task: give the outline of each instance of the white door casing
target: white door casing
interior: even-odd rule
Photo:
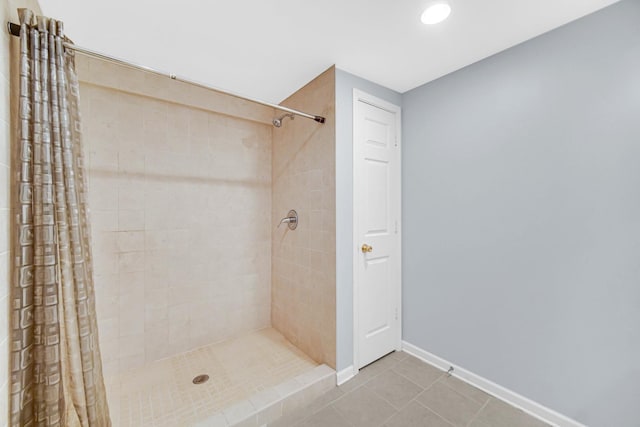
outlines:
[[[401,119],[400,107],[374,97],[358,90],[354,90],[353,106],[354,193],[354,366],[357,370],[390,352],[401,349],[401,152],[400,135]]]

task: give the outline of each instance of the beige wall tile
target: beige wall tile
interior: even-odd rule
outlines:
[[[144,231],[121,231],[117,233],[117,248],[119,252],[144,251],[145,247]]]
[[[275,223],[291,209],[295,209],[299,215],[300,224],[294,232],[282,227],[273,229],[272,252],[272,306],[271,315],[272,325],[302,350],[317,361],[335,367],[335,111],[335,75],[333,67],[290,97],[283,104],[290,107],[320,113],[328,119],[324,126],[304,120],[287,121],[281,128],[273,129],[272,193],[272,217]]]
[[[173,92],[166,86],[170,81],[138,77],[121,69],[90,60],[80,65],[85,81],[100,82],[101,86],[81,83],[81,96],[88,110],[83,112],[90,163],[90,196],[94,242],[98,322],[108,332],[100,335],[106,360],[119,362],[109,368],[118,371],[183,352],[245,332],[268,327],[270,323],[271,245],[271,126],[200,109],[208,96],[200,94],[196,101],[181,98],[180,104],[163,101],[162,97]],[[245,106],[251,117],[267,117],[263,110]],[[134,79],[140,87],[130,87],[127,79]],[[154,94],[155,99],[135,94]],[[199,92],[189,88],[192,95]],[[130,343],[134,348],[124,349]]]
[[[119,358],[134,356],[144,354],[144,338],[143,334],[131,334],[133,335],[122,336],[118,338],[119,344]]]
[[[145,213],[144,209],[136,208],[138,209],[118,209],[117,215],[118,217],[117,227],[118,231],[141,231],[145,229]]]
[[[154,322],[153,326],[145,330],[144,338],[145,340],[145,361],[150,362],[164,358],[170,355],[168,319],[167,319]]]
[[[138,251],[134,252],[119,252],[117,255],[118,272],[131,272],[144,271],[145,267],[144,255],[145,257],[144,251]]]
[[[93,234],[100,232],[114,232],[118,230],[118,213],[117,206],[110,206],[110,209],[96,209],[91,203],[92,198],[91,194],[100,190],[94,186],[94,179],[89,179],[91,215]]]

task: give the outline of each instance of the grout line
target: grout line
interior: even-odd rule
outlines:
[[[431,412],[444,421],[448,424],[452,426],[455,426],[452,423],[441,415],[431,408],[417,400],[417,396],[414,400],[417,404]]]
[[[418,384],[411,379],[411,378],[404,374],[400,372],[394,370],[394,372],[410,381],[411,382],[424,390],[426,390],[430,388],[444,376],[444,373],[442,374],[438,377],[430,384],[426,387],[424,387]]]
[[[433,387],[436,383],[440,382],[440,378],[445,377],[442,375],[439,379],[435,381],[421,393],[413,399],[418,403],[418,404],[434,413],[435,414],[450,424],[453,425],[450,421],[430,407],[417,400],[419,396],[425,392]],[[441,383],[455,393],[475,403],[479,403],[475,401],[476,400],[471,399],[455,390],[443,383]],[[471,421],[473,421],[478,414],[484,407],[488,403],[488,399],[483,406],[476,412],[467,425],[468,426]]]
[[[382,427],[388,421],[400,413],[401,412],[394,409],[396,408],[392,406],[394,405],[391,405],[395,412],[385,419],[380,425]]]
[[[338,413],[340,417],[346,421],[349,425],[353,425],[339,409],[332,404],[331,403],[332,408]],[[346,397],[346,394],[345,395]]]
[[[318,413],[342,399],[342,398],[348,394],[349,393],[342,393],[341,395],[334,399],[328,402],[324,405],[320,407],[313,413],[314,415]],[[316,399],[319,399],[323,396],[320,396]],[[329,393],[333,390],[331,390],[326,393]],[[312,403],[314,402],[310,402],[309,407]]]
[[[438,382],[445,386],[450,390],[470,401],[478,404],[480,404],[482,409],[490,399],[490,395],[489,398],[483,403],[479,402],[468,395],[457,390],[452,387],[444,381],[442,380],[447,377],[445,373],[438,381],[435,382]]]
[[[490,402],[491,398],[489,398],[481,407],[477,412],[470,420],[467,424],[467,426],[469,426],[476,420],[478,416],[485,408],[488,404]]]

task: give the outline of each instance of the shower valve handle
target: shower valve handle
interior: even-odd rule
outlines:
[[[284,223],[295,223],[296,221],[297,220],[293,217],[286,217],[281,220],[278,226],[279,227]]]
[[[278,229],[284,222],[284,224],[288,224],[288,228],[291,230],[295,230],[297,228],[298,222],[298,215],[296,211],[294,210],[290,210],[286,217],[282,219],[278,225]]]

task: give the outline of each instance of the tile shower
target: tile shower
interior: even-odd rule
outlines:
[[[288,106],[316,111],[329,119],[324,126],[302,119],[284,122],[283,127],[275,130],[270,122],[276,114],[273,109],[95,60],[77,57],[89,175],[99,331],[112,415],[115,425],[190,425],[225,408],[324,364],[335,368],[335,148],[333,68],[327,71],[285,102]],[[232,351],[241,361],[245,352],[265,355],[252,361],[255,372],[248,378],[241,363],[223,363]],[[299,210],[301,225],[295,232],[275,227],[290,208]],[[213,384],[195,391],[192,376],[207,370]],[[162,385],[171,385],[155,399],[144,397]],[[240,416],[226,413],[226,420]]]

